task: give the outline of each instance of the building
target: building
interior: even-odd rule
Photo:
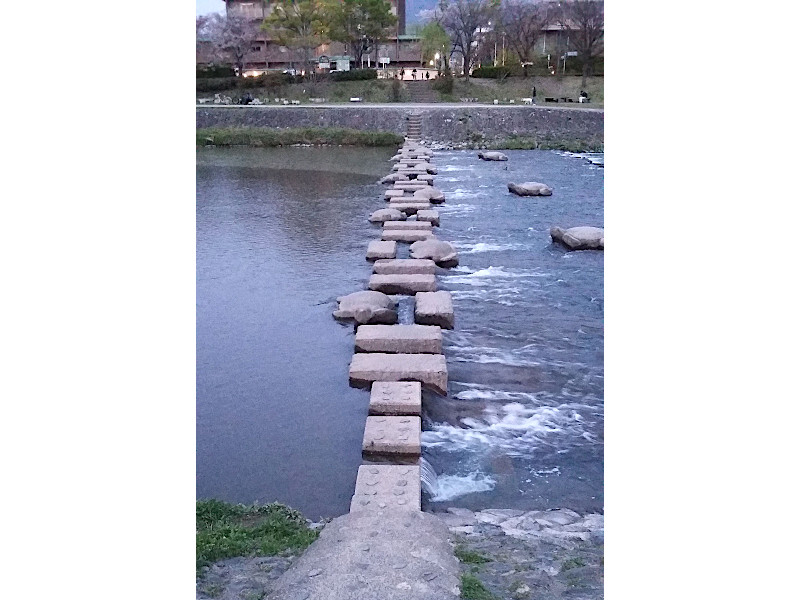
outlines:
[[[392,12],[398,20],[395,32],[369,55],[364,57],[362,65],[356,65],[353,59],[349,57],[343,44],[335,42],[324,44],[316,49],[314,55],[319,73],[330,69],[355,68],[377,68],[388,72],[403,68],[420,67],[422,58],[418,37],[405,35],[406,25],[406,0],[389,0]],[[267,71],[282,70],[295,70],[299,73],[304,67],[304,59],[301,51],[283,46],[272,40],[267,32],[261,32],[252,44],[250,53],[246,58],[244,76],[257,76]],[[263,21],[272,11],[272,3],[265,0],[220,0],[225,2],[227,17],[242,17],[255,22]]]

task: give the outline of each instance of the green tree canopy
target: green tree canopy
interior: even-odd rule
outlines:
[[[397,22],[397,18],[391,14],[391,7],[389,2],[385,0],[326,0],[326,13],[327,31],[331,40],[344,43],[358,66],[361,62],[363,56],[368,54],[384,39],[388,36]]]
[[[310,74],[314,73],[311,63],[314,51],[319,46],[328,40],[325,33],[324,18],[324,6],[321,0],[277,0],[272,13],[262,22],[262,29],[268,31],[278,43],[284,46],[301,50],[303,54],[306,73]]]

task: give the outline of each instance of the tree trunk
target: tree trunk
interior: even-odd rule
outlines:
[[[589,60],[584,60],[582,67],[582,73],[581,90],[585,90],[589,68]]]

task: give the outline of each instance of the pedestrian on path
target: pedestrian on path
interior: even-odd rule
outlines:
[[[426,71],[425,75],[425,79],[428,80],[430,79],[430,72],[428,71]]]
[[[415,67],[412,71],[412,76],[413,80],[416,80],[417,76],[417,70]]]
[[[536,102],[536,88],[534,85],[532,88],[532,104],[535,104]]]

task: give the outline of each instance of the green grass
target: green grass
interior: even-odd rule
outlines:
[[[461,574],[461,598],[467,600],[494,600],[495,596],[487,590],[477,577],[471,574]]]
[[[476,552],[472,552],[460,546],[455,548],[454,553],[457,558],[463,563],[474,564],[483,564],[492,560]]]
[[[488,142],[484,144],[476,144],[475,148],[485,144],[488,149],[497,150],[527,150],[531,149],[552,150],[561,150],[573,152],[603,152],[603,141],[543,139],[539,139],[531,137],[517,136],[512,135],[501,140]]]
[[[262,147],[271,147],[297,144],[363,146],[373,147],[380,146],[397,146],[403,142],[404,137],[390,132],[372,131],[363,131],[339,128],[290,128],[284,129],[236,127],[238,128],[213,128],[196,130],[196,142],[198,146],[206,145],[227,146],[238,145]]]
[[[298,511],[277,503],[247,506],[231,504],[217,500],[197,500],[196,507],[196,567],[198,571],[207,564],[226,558],[249,555],[273,556],[288,550],[295,551],[304,549],[317,538],[318,532],[308,529],[305,518]]]
[[[577,557],[566,560],[562,564],[562,570],[565,571],[571,569],[587,566],[584,560],[578,557]]]
[[[604,77],[589,77],[585,88],[591,100],[588,104],[576,103],[581,89],[581,76],[548,77],[538,76],[526,78],[518,77],[507,78],[501,81],[490,79],[456,78],[453,94],[446,97],[440,94],[442,101],[459,102],[461,98],[477,98],[478,102],[491,103],[496,99],[503,104],[507,104],[509,100],[514,99],[516,104],[520,104],[523,97],[530,97],[533,85],[537,88],[536,102],[539,107],[597,108],[602,108],[604,101]],[[566,97],[575,99],[574,103],[544,103],[545,97]]]

